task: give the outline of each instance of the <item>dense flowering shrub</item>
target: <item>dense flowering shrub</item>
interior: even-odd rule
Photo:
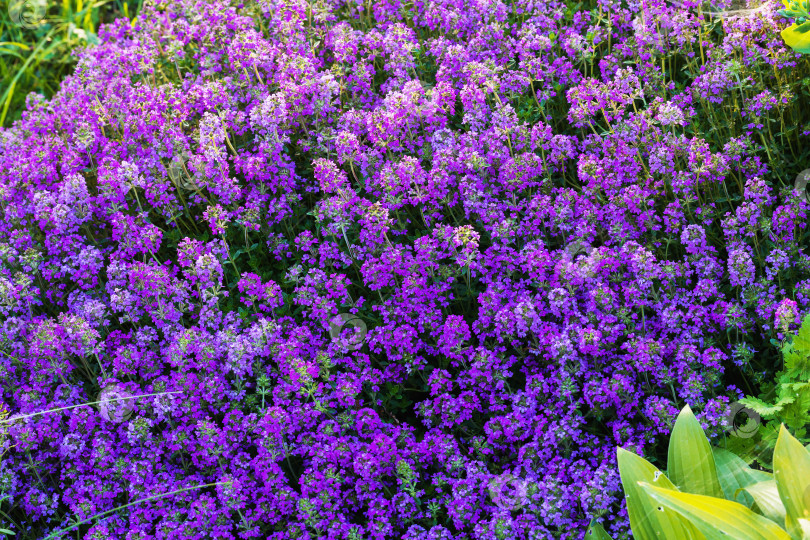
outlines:
[[[781,43],[775,6],[724,22],[706,17],[695,6],[601,0],[577,7],[554,0],[373,2],[270,0],[257,3],[183,0],[146,5],[134,26],[123,20],[106,26],[52,101],[31,97],[22,120],[0,134],[0,267],[2,440],[0,525],[33,537],[140,538],[532,539],[579,538],[592,515],[616,535],[628,533],[614,446],[630,447],[655,461],[679,409],[689,403],[712,437],[724,430],[728,405],[775,372],[764,346],[793,330],[810,303],[805,197],[791,183],[808,159],[798,145],[809,119],[799,101],[807,65]]]

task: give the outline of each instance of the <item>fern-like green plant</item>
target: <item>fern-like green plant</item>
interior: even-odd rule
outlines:
[[[617,449],[618,465],[625,493],[629,518],[634,538],[641,540],[733,539],[738,540],[810,540],[810,452],[781,425],[773,457],[774,474],[753,469],[731,452],[711,446],[690,408],[686,406],[679,415],[670,438],[667,475],[643,458],[621,448]],[[586,534],[585,539],[610,540],[602,525],[593,522]]]
[[[795,437],[805,445],[809,443],[808,428],[810,424],[810,315],[806,315],[797,333],[788,337],[781,347],[783,362],[783,369],[777,373],[774,382],[764,388],[765,392],[759,398],[750,397],[740,400],[741,404],[758,415],[757,421],[762,424],[752,437],[740,437],[729,439],[727,448],[751,463],[755,458],[764,468],[771,468],[770,456],[776,443],[781,425],[784,424]]]

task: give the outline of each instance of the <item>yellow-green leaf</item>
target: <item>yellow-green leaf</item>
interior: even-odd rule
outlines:
[[[798,527],[802,534],[801,538],[810,538],[810,520],[806,519],[801,519],[801,517],[798,521]]]
[[[747,486],[772,479],[772,475],[766,472],[752,469],[738,456],[727,450],[713,447],[712,450],[715,460],[718,478],[726,499],[741,503],[750,508],[753,504],[754,498],[739,490]]]
[[[24,43],[8,41],[4,41],[6,42],[0,42],[0,46],[12,45],[13,46],[18,47],[25,51],[30,50],[30,47]]]
[[[784,528],[785,522],[786,510],[784,505],[781,500],[775,480],[770,480],[746,486],[741,489],[751,495],[755,503],[761,514]]]
[[[643,482],[653,485],[659,485],[668,489],[676,488],[661,471],[644,459],[631,452],[618,447],[617,452],[619,470],[625,494],[629,518],[634,538],[638,540],[684,540],[693,539],[697,540],[705,538],[696,529],[682,518],[678,513],[666,508],[659,509],[659,505],[644,491],[638,486],[639,482]]]
[[[719,498],[682,492],[654,486],[647,483],[641,483],[640,487],[663,507],[673,510],[689,521],[709,540],[790,540],[790,536],[772,521],[755,513],[738,503]]]
[[[799,441],[792,436],[782,424],[773,455],[774,476],[780,497],[786,509],[786,530],[795,538],[802,538],[801,525],[799,519],[810,519],[810,494],[810,454]]]
[[[590,524],[585,536],[585,540],[612,540],[604,528],[602,524],[598,523],[594,520]]]
[[[797,31],[798,25],[794,23],[794,24],[782,30],[781,35],[787,45],[791,47],[795,51],[805,54],[810,53],[810,33],[806,32],[802,33]]]
[[[682,409],[677,419],[670,437],[668,452],[667,474],[670,479],[680,491],[721,498],[725,497],[719,482],[713,453],[704,432],[688,405]]]

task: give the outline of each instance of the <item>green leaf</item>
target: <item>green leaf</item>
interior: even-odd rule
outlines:
[[[640,487],[651,497],[665,507],[679,513],[683,518],[688,520],[709,540],[791,540],[787,533],[770,520],[751,511],[739,503],[709,496],[686,493],[642,483]]]
[[[19,42],[7,41],[2,41],[4,42],[0,42],[0,46],[4,47],[9,45],[20,48],[25,51],[31,50],[30,49],[30,47],[24,43]]]
[[[740,488],[752,496],[758,509],[762,515],[773,521],[783,527],[785,523],[786,510],[784,505],[781,500],[775,480],[769,480]]]
[[[782,424],[779,434],[773,456],[774,476],[781,499],[784,504],[786,512],[786,529],[795,538],[802,538],[802,525],[798,519],[810,519],[810,454],[799,441],[792,436]]]
[[[800,352],[806,352],[810,351],[810,313],[804,319],[797,334],[793,338],[792,345]]]
[[[712,448],[720,484],[726,499],[741,503],[750,508],[755,500],[744,493],[739,493],[740,489],[747,486],[772,479],[772,475],[766,472],[752,469],[739,457],[728,450],[717,448]]]
[[[801,532],[801,538],[810,538],[810,520],[806,519],[798,519],[798,525]]]
[[[9,535],[17,535],[14,532],[7,529],[0,528],[0,534]]]
[[[805,54],[810,53],[810,35],[806,32],[803,33],[798,31],[798,25],[794,24],[782,30],[781,35],[787,45],[797,52]]]
[[[612,539],[605,530],[602,524],[598,523],[594,520],[592,520],[588,529],[585,536],[585,540],[612,540]]]
[[[625,493],[629,518],[634,538],[638,540],[676,540],[701,539],[705,538],[693,526],[686,522],[675,512],[665,508],[659,510],[659,505],[644,491],[639,487],[640,482],[661,486],[668,489],[677,489],[663,473],[643,458],[621,448],[617,448],[617,456],[620,475]],[[666,536],[660,536],[662,530]]]
[[[783,407],[783,403],[770,404],[758,398],[751,397],[747,397],[739,400],[740,404],[751,409],[758,414],[762,416],[771,417],[780,412]]]
[[[688,405],[682,409],[677,419],[670,437],[668,453],[668,477],[680,491],[721,498],[725,498],[718,479],[713,453],[704,432]]]

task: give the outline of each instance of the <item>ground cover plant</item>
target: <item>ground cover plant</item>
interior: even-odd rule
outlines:
[[[628,538],[630,528],[616,458],[617,445],[664,467],[668,437],[679,410],[688,404],[715,445],[732,439],[734,402],[767,392],[782,369],[780,347],[810,308],[806,176],[810,80],[807,59],[786,45],[779,32],[792,24],[774,3],[718,16],[728,6],[652,1],[297,1],[185,1],[145,3],[134,22],[125,17],[105,25],[51,100],[31,93],[21,119],[0,132],[0,387],[3,410],[0,457],[0,528],[31,538],[250,538],[433,539],[580,538],[594,517],[615,538]]]

